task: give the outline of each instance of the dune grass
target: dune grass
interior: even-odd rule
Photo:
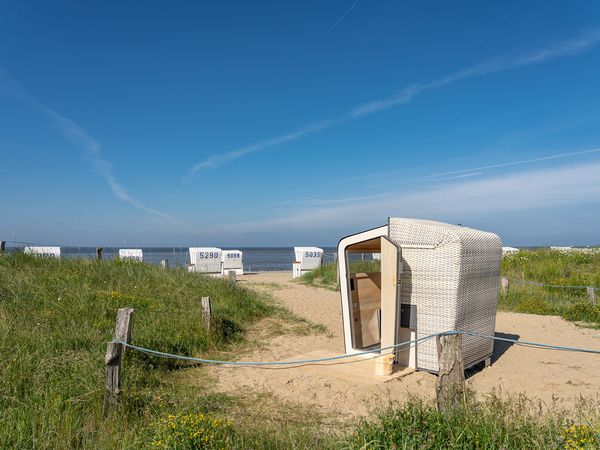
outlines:
[[[473,395],[468,395],[466,404],[444,415],[430,403],[418,400],[411,400],[401,407],[390,409],[382,413],[375,419],[363,422],[347,442],[347,448],[356,449],[517,449],[591,449],[600,447],[600,417],[597,403],[581,402],[575,410],[567,411],[555,407],[547,411],[541,405],[523,397],[505,399],[492,395],[477,401]]]
[[[504,256],[502,260],[502,274],[510,279],[510,286],[508,294],[499,296],[499,309],[503,310],[544,315],[557,315],[571,321],[594,327],[600,327],[600,301],[594,305],[589,301],[585,286],[589,286],[600,287],[600,252],[559,251],[544,249],[526,250]],[[561,286],[584,286],[583,288],[544,287],[519,282],[525,280],[543,284]],[[600,297],[600,291],[596,295]]]
[[[147,441],[151,423],[166,413],[175,414],[191,408],[195,411],[211,410],[215,399],[202,390],[192,391],[186,386],[173,384],[171,376],[189,364],[153,358],[128,350],[125,359],[122,408],[114,418],[103,420],[101,416],[106,344],[112,337],[117,307],[134,306],[133,342],[141,346],[180,354],[228,357],[222,352],[243,341],[245,328],[257,319],[278,314],[278,309],[255,292],[198,274],[189,274],[184,269],[167,271],[147,264],[115,261],[55,260],[18,254],[0,255],[0,353],[3,357],[0,367],[0,448],[133,448],[143,446]],[[213,324],[208,334],[201,325],[200,298],[209,295],[213,301]]]
[[[535,250],[525,250],[505,255],[502,259],[502,271],[503,275],[510,278],[530,280],[545,284],[556,285],[571,285],[594,286],[600,287],[600,250],[594,251],[562,251],[546,249],[537,249]]]
[[[54,260],[16,254],[0,256],[0,353],[3,357],[0,373],[0,448],[174,448],[348,449],[353,448],[598,448],[598,404],[574,411],[552,411],[543,414],[525,399],[502,400],[492,397],[485,400],[470,399],[468,408],[444,416],[437,412],[432,404],[414,399],[357,425],[336,421],[311,408],[247,391],[236,395],[219,393],[205,371],[189,364],[150,357],[128,350],[125,355],[122,400],[118,411],[106,420],[102,416],[105,348],[113,333],[116,308],[134,306],[133,341],[137,345],[175,353],[230,359],[246,345],[245,330],[258,320],[280,318],[297,327],[314,331],[312,326],[273,305],[265,294],[205,276],[133,262]],[[207,295],[212,297],[214,321],[209,334],[202,327],[200,297]],[[356,268],[370,271],[372,266]]]

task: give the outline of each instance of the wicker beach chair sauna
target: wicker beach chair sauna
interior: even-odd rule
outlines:
[[[350,353],[379,348],[449,330],[471,331],[494,336],[502,248],[500,238],[495,234],[465,227],[427,220],[390,218],[387,225],[341,239],[338,249],[340,261],[340,281],[346,350]],[[400,364],[434,372],[438,371],[436,340],[431,339],[419,343],[408,351],[398,353],[396,359]],[[350,255],[358,251],[382,252],[381,274],[360,274],[359,278],[375,280],[364,290],[370,298],[361,298],[360,286],[355,281],[357,274],[351,272]],[[493,340],[463,335],[463,363],[467,368],[492,356]],[[398,247],[397,268],[383,261],[390,253],[382,249],[391,247],[386,242],[392,242]],[[378,324],[378,341],[361,347],[361,335],[373,335],[373,320]],[[373,301],[378,301],[381,306],[371,321],[366,320],[360,306],[373,310]],[[385,289],[389,283],[395,283],[396,290]],[[372,324],[370,329],[361,329],[366,322]],[[380,299],[375,298],[378,282]]]

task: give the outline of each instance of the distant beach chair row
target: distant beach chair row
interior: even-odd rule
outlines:
[[[43,257],[49,257],[59,259],[61,256],[61,247],[57,246],[25,246],[24,249],[24,253]],[[143,253],[142,249],[119,249],[118,255],[120,260],[132,260],[142,262],[143,260]]]
[[[214,247],[189,247],[190,262],[188,266],[188,271],[202,273],[217,276],[227,275],[230,271],[234,271],[236,275],[244,275],[243,252],[239,250],[224,250]],[[310,271],[320,268],[323,262],[324,252],[322,248],[314,247],[294,247],[294,260],[292,264],[292,278],[297,278]],[[61,248],[57,246],[26,246],[23,252],[29,254],[60,259],[61,253]],[[118,249],[118,259],[143,262],[144,258],[143,250],[139,248]]]

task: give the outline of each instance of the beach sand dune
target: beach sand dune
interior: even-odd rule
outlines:
[[[386,378],[376,377],[373,372],[373,361],[362,357],[350,362],[280,368],[231,367],[209,368],[218,381],[218,389],[224,392],[265,392],[287,401],[298,402],[320,408],[324,412],[342,413],[351,417],[364,416],[391,403],[404,401],[410,395],[433,399],[436,376],[428,373],[406,370]],[[564,406],[573,406],[580,396],[598,398],[600,383],[600,355],[544,350],[496,342],[492,366],[469,374],[468,385],[482,395],[496,390],[504,395],[523,393],[529,397],[539,399],[549,405],[554,402]],[[241,277],[241,282],[253,287],[263,289],[268,288],[277,302],[299,316],[326,327],[327,332],[302,335],[285,333],[268,338],[268,342],[259,349],[251,351],[240,359],[248,361],[270,361],[313,358],[336,355],[344,352],[339,292],[307,286],[291,281],[291,273],[272,272]],[[600,349],[600,331],[579,327],[558,317],[499,312],[496,329],[500,336],[551,344]],[[260,323],[258,329],[251,332],[260,333]]]

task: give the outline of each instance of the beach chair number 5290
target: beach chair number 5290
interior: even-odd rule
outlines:
[[[218,253],[216,252],[199,252],[197,255],[199,259],[213,259],[218,257]]]

